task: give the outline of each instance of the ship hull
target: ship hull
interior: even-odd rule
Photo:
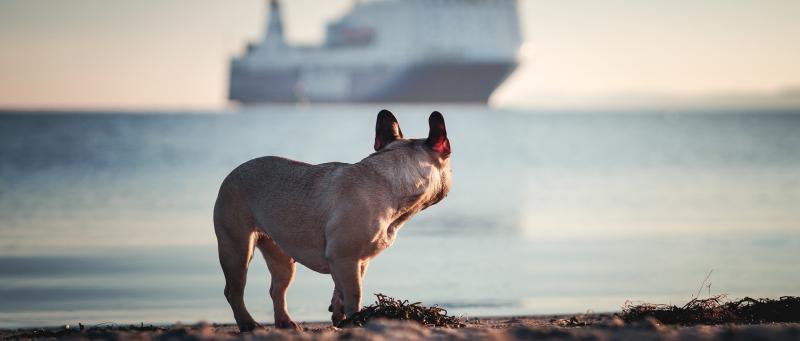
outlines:
[[[231,71],[229,94],[229,99],[246,104],[309,102],[389,102],[486,103],[493,92],[516,69],[516,62],[453,63],[431,63],[418,64],[400,68],[379,68],[340,70],[339,81],[327,84],[323,81],[315,82],[316,77],[309,77],[307,73],[300,69],[278,70],[247,70],[233,67]]]

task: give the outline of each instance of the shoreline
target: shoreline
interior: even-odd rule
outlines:
[[[590,339],[601,340],[683,339],[702,340],[783,340],[800,338],[800,323],[734,324],[683,326],[662,324],[653,319],[627,324],[614,314],[515,316],[465,319],[465,328],[442,328],[426,327],[412,321],[384,320],[372,320],[364,328],[335,328],[328,322],[298,322],[303,331],[277,329],[270,323],[250,333],[239,333],[235,324],[219,324],[204,322],[188,325],[178,323],[169,325],[117,325],[85,326],[81,331],[79,326],[35,328],[0,329],[0,339],[27,339],[42,338],[75,339],[187,339],[200,340],[223,339],[249,339],[322,340],[348,339],[363,340],[426,340],[430,339],[447,340],[481,339],[488,340],[519,340],[537,338],[556,340]]]

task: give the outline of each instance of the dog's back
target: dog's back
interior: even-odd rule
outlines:
[[[346,163],[329,163],[314,165],[279,157],[267,156],[248,161],[233,170],[222,183],[215,206],[214,215],[215,228],[217,235],[223,233],[234,239],[250,238],[251,234],[264,234],[273,240],[280,248],[290,252],[296,260],[313,269],[324,267],[321,251],[325,242],[323,232],[326,212],[325,207],[331,205],[335,195],[334,177]]]

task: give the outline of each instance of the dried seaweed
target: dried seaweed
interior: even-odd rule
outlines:
[[[437,327],[460,328],[465,326],[462,320],[457,317],[447,315],[447,311],[443,308],[437,306],[427,307],[423,306],[420,302],[411,303],[407,300],[398,300],[380,293],[376,294],[377,300],[374,304],[366,307],[346,319],[339,324],[341,326],[363,326],[371,319],[381,318],[403,320],[412,320],[429,327]]]
[[[777,300],[764,298],[756,299],[746,297],[736,301],[724,302],[725,295],[717,295],[705,299],[695,298],[681,307],[673,305],[644,303],[635,305],[631,303],[626,303],[620,317],[627,322],[640,321],[649,317],[654,318],[664,324],[692,325],[705,324],[709,325],[730,323],[739,324],[748,324],[782,322],[800,322],[800,297],[784,296]]]

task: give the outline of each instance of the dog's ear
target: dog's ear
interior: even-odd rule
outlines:
[[[389,110],[383,109],[378,114],[376,124],[376,130],[374,146],[375,151],[378,151],[393,141],[404,138],[400,128],[399,123],[393,114]]]
[[[429,117],[429,135],[425,143],[428,146],[435,151],[439,153],[444,157],[448,157],[450,155],[451,151],[450,143],[447,137],[445,122],[442,114],[435,110]]]

